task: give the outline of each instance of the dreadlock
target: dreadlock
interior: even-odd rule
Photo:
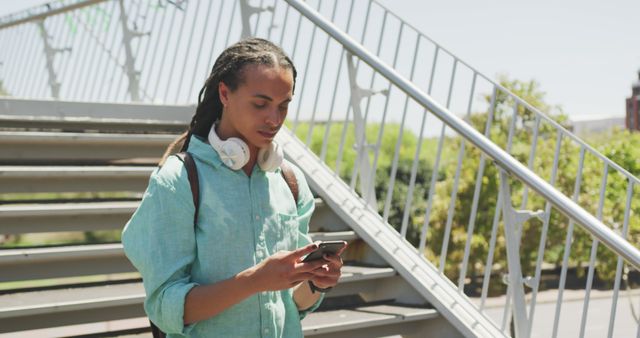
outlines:
[[[223,82],[231,91],[235,91],[244,81],[244,69],[249,65],[279,66],[292,71],[293,79],[293,91],[295,91],[295,84],[297,73],[296,69],[291,60],[280,47],[267,40],[258,38],[248,38],[238,42],[224,50],[216,60],[210,74],[198,95],[198,104],[194,115],[187,130],[169,145],[159,164],[162,165],[168,156],[180,149],[180,151],[187,151],[191,135],[196,135],[206,139],[208,134],[214,123],[220,120],[223,109],[218,90],[219,83]]]

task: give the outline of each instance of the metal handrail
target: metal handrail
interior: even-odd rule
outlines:
[[[476,146],[492,159],[502,168],[519,179],[542,196],[564,214],[577,222],[612,250],[624,258],[636,269],[640,269],[640,251],[610,229],[599,220],[556,189],[468,124],[438,103],[412,83],[406,79],[376,56],[370,53],[360,44],[323,17],[307,4],[298,0],[284,0],[290,5],[340,43],[353,54],[368,64],[404,92],[437,116],[442,121]]]
[[[5,16],[0,18],[0,29],[8,28],[10,27],[19,25],[27,22],[40,20],[52,16],[84,7],[107,1],[108,0],[79,0],[71,1],[71,4],[65,4],[65,1],[59,0],[60,1],[53,2],[39,6],[16,13]]]
[[[465,66],[475,74],[479,76],[513,99],[516,103],[533,112],[539,116],[564,135],[570,138],[581,146],[585,148],[592,154],[636,184],[640,184],[640,179],[601,153],[581,139],[545,113],[524,100],[508,89],[495,81],[455,55],[455,54],[440,44],[430,37],[420,32],[416,27],[405,21],[400,17],[395,14],[387,7],[375,0],[371,0],[383,9],[393,15],[405,25],[415,31],[421,37],[432,43],[441,51],[449,55],[458,63]]]

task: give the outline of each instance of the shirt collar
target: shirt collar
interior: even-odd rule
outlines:
[[[211,145],[202,138],[196,135],[192,135],[189,143],[188,150],[193,156],[198,158],[201,161],[211,165],[215,168],[217,168],[224,165],[221,160],[218,153],[213,149]]]

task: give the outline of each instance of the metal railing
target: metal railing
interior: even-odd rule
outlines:
[[[569,132],[562,125],[478,71],[374,1],[311,1],[308,5],[294,0],[226,1],[75,1],[57,1],[45,7],[0,19],[0,79],[5,91],[15,97],[118,102],[193,103],[216,54],[241,36],[252,35],[268,38],[282,45],[295,61],[299,72],[296,100],[290,110],[292,130],[388,222],[458,286],[459,291],[478,297],[478,310],[487,313],[489,296],[506,293],[501,328],[508,331],[513,300],[517,336],[526,337],[536,330],[535,312],[545,266],[560,268],[552,336],[558,336],[564,291],[569,274],[586,271],[581,337],[587,327],[590,293],[598,273],[612,270],[610,259],[615,260],[608,336],[613,337],[624,261],[638,269],[637,222],[631,215],[640,209],[636,198],[637,178]],[[518,209],[543,209],[540,222],[521,222],[530,215]],[[508,273],[512,282],[507,289],[494,275]],[[500,173],[504,170],[512,175],[510,185]],[[523,283],[532,289],[526,301]],[[634,238],[633,246],[624,239]]]

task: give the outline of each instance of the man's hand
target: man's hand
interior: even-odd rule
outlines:
[[[323,262],[321,268],[313,270],[312,273],[313,277],[309,279],[316,287],[324,289],[326,288],[333,287],[337,284],[341,274],[341,269],[343,265],[343,261],[340,256],[347,246],[346,245],[335,254],[324,254],[323,259],[317,260]]]
[[[252,268],[252,273],[255,281],[255,285],[257,292],[266,291],[276,291],[290,288],[298,284],[302,281],[318,278],[316,274],[317,270],[323,270],[323,265],[328,265],[326,261],[322,259],[309,262],[302,262],[303,257],[317,249],[317,244],[313,243],[293,251],[281,251],[274,254]],[[323,272],[319,276],[326,276]]]

